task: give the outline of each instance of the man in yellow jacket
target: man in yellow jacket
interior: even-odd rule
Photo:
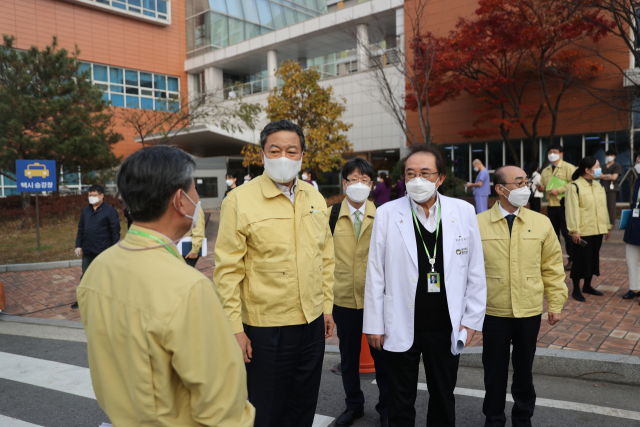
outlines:
[[[256,410],[247,401],[246,374],[242,356],[211,281],[195,269],[188,266],[180,255],[175,243],[188,232],[197,219],[200,205],[194,182],[195,163],[191,156],[178,149],[166,146],[157,146],[143,149],[128,157],[121,166],[117,178],[118,188],[126,205],[131,209],[134,221],[124,240],[100,254],[87,270],[77,291],[82,321],[86,332],[91,379],[98,402],[115,426],[148,426],[161,427],[185,426],[252,427]]]
[[[359,366],[363,331],[364,292],[369,249],[376,208],[373,202],[367,200],[370,194],[375,173],[370,163],[363,159],[357,157],[346,162],[342,169],[343,187],[347,196],[343,202],[335,206],[329,211],[328,220],[333,233],[336,265],[335,274],[333,315],[336,323],[340,349],[342,381],[346,396],[346,409],[336,421],[336,426],[351,426],[355,420],[364,416],[364,406],[365,398],[360,386]],[[380,422],[383,427],[388,426],[387,405],[388,388],[386,366],[383,352],[372,347],[369,347],[375,366],[377,384],[380,394],[376,409],[380,416]]]
[[[333,239],[326,220],[326,204],[324,198],[312,185],[296,179],[303,161],[305,137],[300,127],[286,120],[269,123],[262,131],[260,137],[265,173],[229,193],[222,205],[219,232],[215,249],[214,282],[246,362],[249,399],[256,408],[256,427],[312,427],[319,390],[324,352],[324,339],[332,334],[334,325],[332,316],[333,304],[334,254]]]
[[[197,223],[190,234],[192,244],[191,249],[188,253],[184,255],[185,262],[190,266],[195,267],[198,260],[200,256],[199,254],[203,244],[205,236],[205,214],[201,207],[199,210],[199,214]]]
[[[576,168],[575,166],[563,160],[563,147],[559,145],[553,145],[548,148],[547,154],[550,164],[541,172],[541,181],[537,191],[545,192],[548,202],[547,215],[551,222],[559,241],[561,234],[565,241],[566,250],[568,257],[568,262],[565,269],[570,271],[573,261],[572,240],[567,228],[564,201],[564,195],[568,186],[572,181],[572,175]],[[553,189],[548,189],[550,180],[554,177],[567,182],[567,184]]]
[[[548,323],[553,325],[560,321],[560,313],[567,299],[567,288],[564,282],[565,274],[563,269],[561,248],[551,223],[545,216],[525,208],[530,196],[529,181],[523,169],[513,166],[505,166],[498,169],[494,176],[495,190],[500,199],[493,208],[478,215],[478,220],[485,258],[487,289],[487,307],[483,327],[483,353],[484,379],[486,392],[483,407],[487,427],[503,427],[507,421],[504,413],[510,356],[510,345],[513,345],[512,363],[514,372],[512,390],[514,402],[512,412],[512,423],[514,427],[531,426],[536,396],[533,384],[532,368],[543,309],[543,302],[545,293],[548,301]]]

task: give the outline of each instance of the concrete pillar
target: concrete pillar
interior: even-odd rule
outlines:
[[[222,92],[223,84],[223,70],[219,68],[213,67],[209,67],[204,70],[205,87],[205,91],[211,93],[218,91]]]
[[[269,90],[276,89],[277,87],[277,83],[276,72],[278,67],[277,54],[276,50],[269,50],[267,53],[267,66],[268,70]]]
[[[368,24],[357,24],[357,49],[358,71],[362,71],[368,69],[369,67],[368,53],[369,41]]]

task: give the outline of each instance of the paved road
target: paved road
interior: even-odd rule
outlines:
[[[84,338],[79,330],[28,325],[13,325],[0,321],[0,427],[96,427],[109,420],[96,403],[90,384]],[[640,387],[595,383],[590,381],[537,376],[535,380],[539,398],[534,420],[534,426],[625,427],[640,426]],[[459,374],[457,396],[457,425],[461,427],[482,426],[482,370],[461,367]],[[338,361],[338,355],[327,353],[325,357],[322,383],[315,427],[325,427],[333,424],[332,420],[342,412],[344,403],[341,378],[330,370]],[[374,408],[378,390],[369,378],[361,381],[366,398],[365,417],[353,425],[359,427],[379,425]],[[418,386],[417,425],[425,425],[428,392],[424,388],[425,377],[422,371]],[[508,402],[507,411],[512,407]]]

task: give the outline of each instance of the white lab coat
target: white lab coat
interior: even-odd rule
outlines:
[[[383,205],[377,210],[372,232],[365,285],[364,318],[363,333],[384,335],[384,349],[393,352],[403,352],[409,350],[414,341],[414,311],[416,290],[419,273],[417,247],[410,203],[407,196]],[[451,353],[457,356],[462,350],[467,337],[466,330],[459,331],[460,324],[477,331],[482,330],[486,307],[486,282],[483,249],[474,207],[467,202],[439,195],[441,207],[441,231],[443,238],[443,256],[447,301],[453,330],[451,340]]]

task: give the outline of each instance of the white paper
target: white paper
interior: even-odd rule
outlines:
[[[467,330],[468,329],[464,328],[459,332],[458,339],[456,345],[456,351],[458,354],[461,353],[465,346],[466,341],[468,336]]]
[[[180,255],[184,257],[187,253],[183,253],[183,248],[182,243],[185,242],[192,242],[192,238],[190,237],[185,237],[178,242],[177,247],[180,253]],[[207,238],[204,238],[202,244],[202,257],[204,257],[208,255],[208,253]]]

